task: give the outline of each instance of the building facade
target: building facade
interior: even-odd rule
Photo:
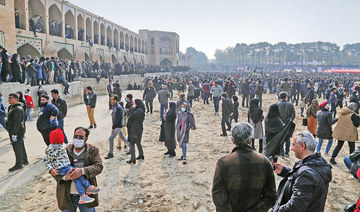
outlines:
[[[49,57],[56,56],[62,59],[73,59],[81,61],[91,61],[122,62],[124,61],[148,64],[148,41],[146,37],[132,31],[81,8],[62,0],[0,0],[0,45],[4,46],[10,53],[17,53],[21,56],[42,56]]]
[[[143,30],[139,30],[139,35],[147,39],[147,49],[149,50],[148,55],[149,64],[165,66],[167,67],[180,65],[179,62],[179,36],[176,32],[157,31]]]

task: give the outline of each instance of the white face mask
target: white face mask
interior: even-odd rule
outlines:
[[[81,139],[73,139],[73,143],[75,147],[76,148],[80,148],[84,146],[84,143],[85,141]]]

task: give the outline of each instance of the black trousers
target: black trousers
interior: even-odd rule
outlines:
[[[21,134],[17,135],[17,140],[15,143],[12,139],[11,134],[9,134],[9,135],[13,149],[14,153],[15,153],[16,161],[15,165],[20,166],[24,165],[22,164],[28,162],[27,154],[26,151],[24,143],[24,134]]]
[[[231,122],[230,124],[229,119],[230,121],[229,116],[222,116],[221,127],[222,127],[222,131],[223,135],[224,135],[228,134],[226,132],[226,130],[225,123],[230,130],[231,128]]]
[[[244,104],[246,100],[246,107],[248,107],[249,103],[249,94],[243,94],[242,97],[243,98],[242,101],[242,107],[245,107],[245,104]]]
[[[146,108],[148,113],[150,110],[151,115],[153,111],[153,99],[149,100],[145,100]],[[150,109],[149,111],[149,107],[150,105]]]
[[[262,153],[263,147],[263,139],[259,139],[259,153]],[[251,144],[253,148],[254,150],[255,148],[255,139],[251,139]]]
[[[50,145],[49,136],[49,134],[55,129],[53,128],[49,128],[51,129],[41,130],[40,133],[42,134],[44,141],[48,147]]]
[[[342,147],[345,141],[339,140],[338,139],[338,143],[333,152],[332,157],[334,159],[335,159]],[[348,142],[349,148],[349,152],[350,154],[354,152],[355,150],[355,142]]]

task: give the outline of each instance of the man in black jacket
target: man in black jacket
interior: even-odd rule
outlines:
[[[274,163],[275,173],[285,178],[279,183],[278,194],[278,198],[271,212],[284,211],[320,212],[324,211],[325,204],[328,191],[329,184],[332,179],[331,167],[320,154],[314,154],[317,143],[309,131],[304,131],[304,132],[296,134],[293,143],[292,150],[294,151],[295,155],[300,161],[296,162],[292,169],[283,166],[277,163]]]
[[[65,144],[68,144],[68,140],[64,130],[64,118],[66,117],[67,113],[67,104],[65,100],[59,97],[59,92],[57,89],[53,89],[52,91],[51,89],[51,95],[53,99],[52,100],[52,104],[56,106],[58,108],[59,112],[58,116],[57,117],[58,123],[58,127],[62,130],[64,134],[65,140],[64,139]]]
[[[226,124],[228,128],[229,129],[226,129],[230,131],[231,127],[231,124],[229,120],[229,117],[232,116],[233,112],[233,109],[232,102],[228,97],[227,99],[226,93],[223,93],[221,97],[222,101],[222,120],[221,122],[222,132],[221,136],[227,136],[225,125]]]
[[[114,140],[118,134],[121,138],[128,146],[128,143],[126,137],[124,136],[122,128],[124,127],[124,109],[120,106],[122,105],[118,104],[119,98],[116,94],[112,94],[110,98],[110,101],[113,106],[112,115],[112,129],[111,134],[109,138],[109,152],[107,156],[105,156],[105,159],[109,159],[113,157],[113,152]]]
[[[287,92],[284,91],[279,93],[280,100],[281,101],[277,103],[279,107],[281,121],[282,120],[285,124],[288,123],[289,121],[293,121],[295,118],[295,110],[294,105],[290,102],[287,101],[288,97],[288,96]],[[285,153],[283,148],[282,152],[282,156],[284,156],[284,153],[287,158],[289,156],[290,146],[290,139],[287,139],[285,142],[285,147],[286,145]]]
[[[9,134],[10,140],[15,154],[16,160],[16,165],[9,169],[10,172],[23,168],[23,165],[27,165],[29,164],[24,144],[25,125],[24,118],[24,111],[21,105],[18,101],[18,96],[15,92],[9,95],[8,101],[10,105],[8,109],[8,115],[6,124],[6,128]]]
[[[147,86],[145,90],[144,89],[143,98],[143,102],[145,99],[146,109],[147,110],[146,113],[148,113],[150,111],[151,114],[153,113],[153,99],[154,99],[156,95],[156,91],[154,87],[153,87],[151,83],[148,83],[148,88]],[[149,109],[149,104],[150,106],[150,110]]]
[[[59,111],[57,107],[49,102],[49,96],[46,94],[42,94],[40,98],[40,104],[41,108],[39,112],[39,117],[38,117],[36,125],[37,125],[37,130],[42,134],[44,141],[48,147],[50,145],[49,136],[52,131],[58,127],[58,123],[57,118]]]
[[[313,87],[311,83],[308,83],[307,87],[307,91],[305,97],[304,96],[305,100],[305,103],[309,106],[312,102],[313,99],[315,99],[315,92]]]
[[[94,111],[96,106],[97,96],[93,91],[92,87],[90,86],[88,86],[84,95],[84,101],[87,108],[87,111],[90,123],[89,129],[98,127],[97,126],[94,117]]]

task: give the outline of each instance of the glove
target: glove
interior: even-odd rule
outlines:
[[[11,137],[13,142],[17,142],[17,135],[12,135]]]

